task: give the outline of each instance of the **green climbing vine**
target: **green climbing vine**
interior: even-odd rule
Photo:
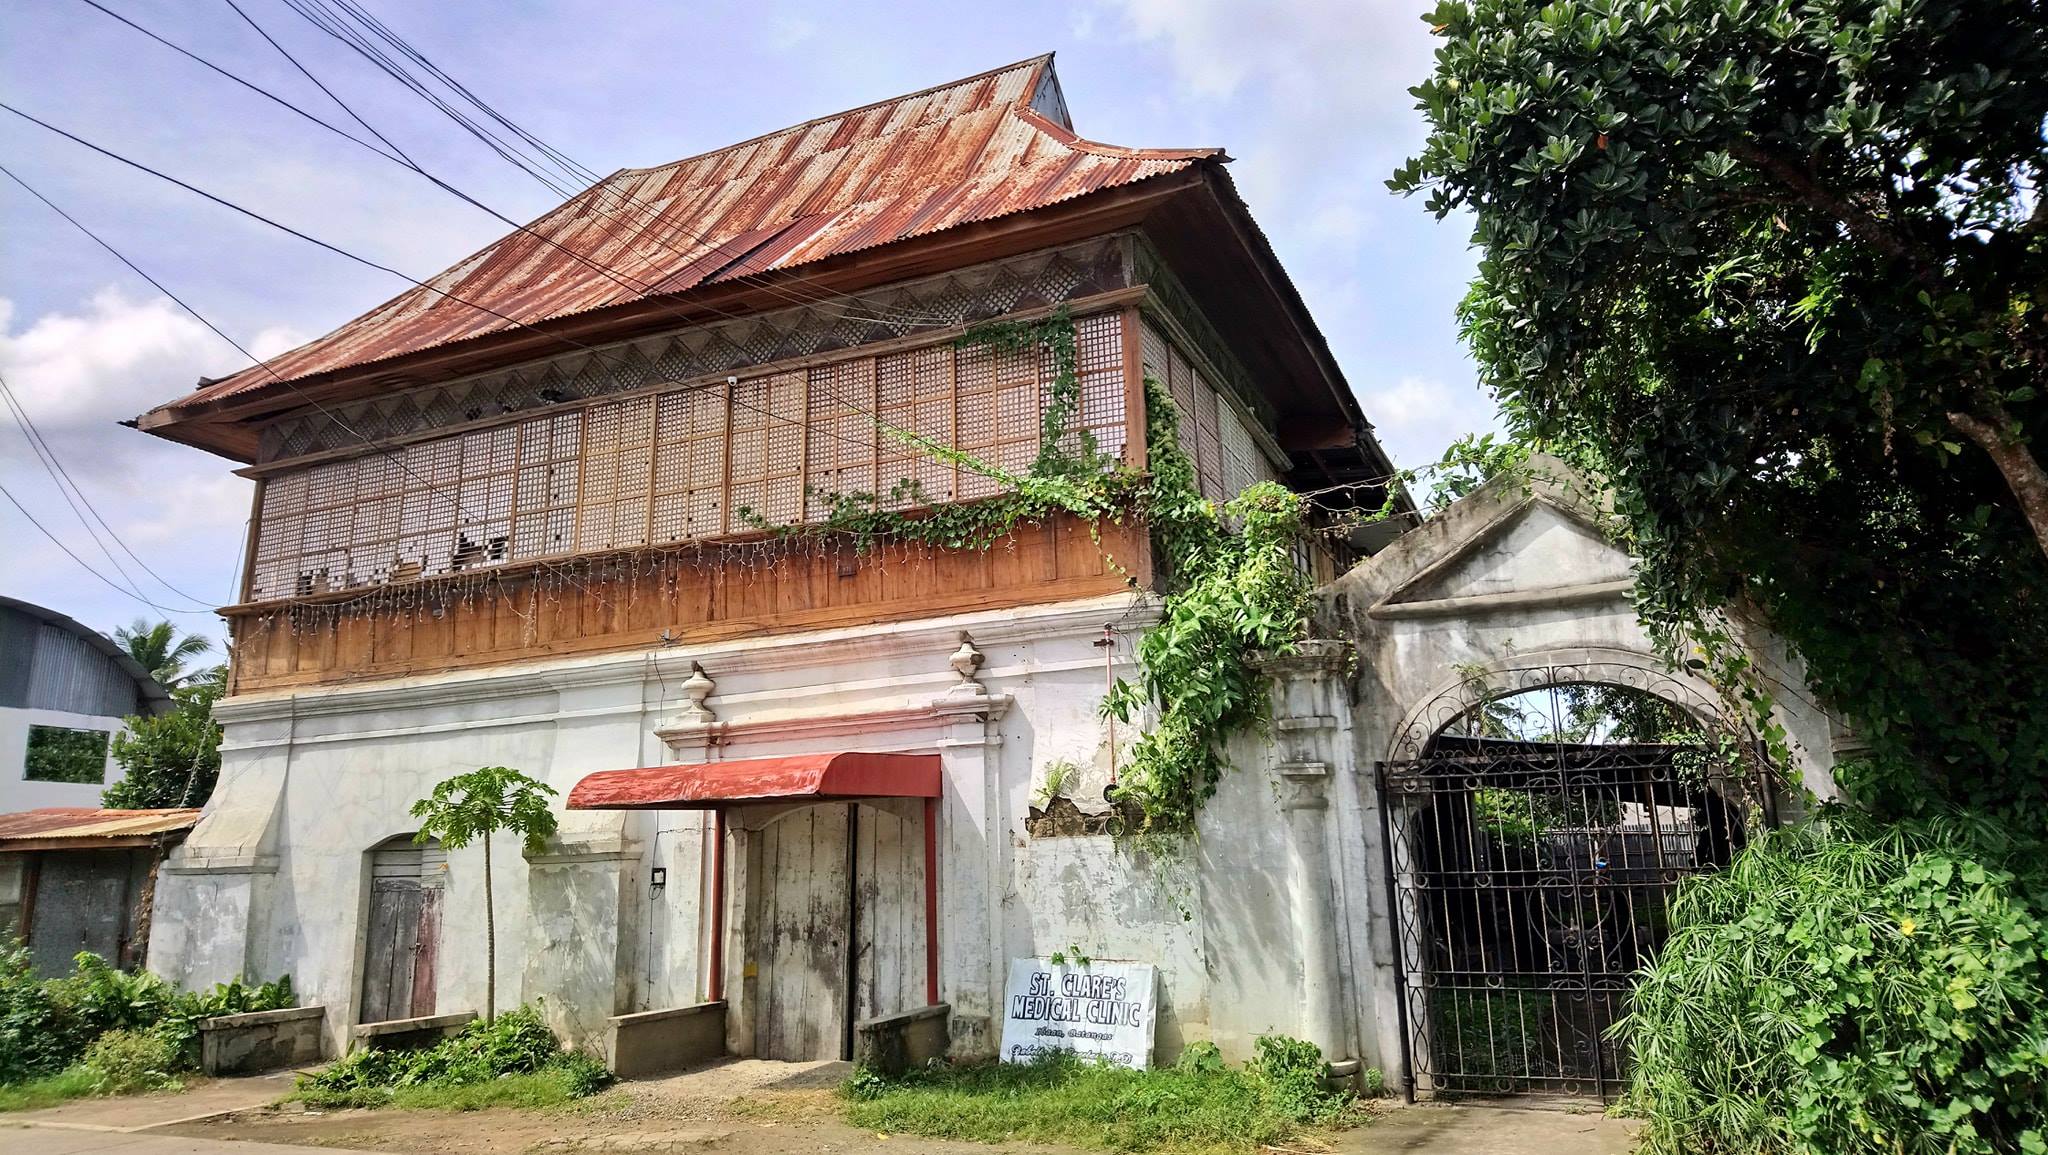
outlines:
[[[1309,534],[1303,498],[1269,481],[1251,486],[1220,509],[1199,495],[1193,465],[1177,439],[1177,411],[1164,388],[1146,381],[1148,463],[1151,480],[1145,511],[1161,561],[1164,584],[1161,620],[1137,642],[1137,681],[1119,679],[1104,703],[1104,713],[1128,723],[1152,707],[1153,721],[1131,750],[1118,799],[1140,816],[1133,834],[1150,843],[1191,834],[1199,809],[1214,793],[1227,766],[1222,744],[1235,731],[1262,728],[1269,718],[1269,682],[1253,662],[1258,653],[1289,653],[1305,634],[1311,586],[1297,553]]]
[[[1275,483],[1257,483],[1221,507],[1201,496],[1193,463],[1180,445],[1178,412],[1167,390],[1148,377],[1145,384],[1147,461],[1142,471],[1101,450],[1090,432],[1074,427],[1080,400],[1074,321],[1064,308],[1039,321],[992,323],[972,328],[955,340],[958,348],[1050,358],[1052,381],[1042,415],[1038,453],[1027,472],[1010,471],[911,431],[877,423],[881,432],[933,457],[996,480],[1003,492],[986,499],[951,503],[932,500],[913,479],[899,480],[888,492],[806,493],[830,503],[824,517],[797,525],[773,525],[750,509],[738,511],[751,526],[782,537],[848,539],[862,553],[892,541],[944,548],[987,548],[1020,527],[1066,513],[1086,522],[1098,536],[1100,523],[1139,519],[1149,528],[1162,585],[1161,620],[1138,641],[1136,680],[1119,679],[1103,704],[1104,714],[1144,728],[1128,755],[1117,794],[1127,834],[1157,848],[1186,836],[1229,765],[1222,749],[1231,733],[1263,727],[1269,715],[1268,681],[1253,662],[1257,653],[1288,653],[1305,633],[1311,586],[1299,557],[1310,532],[1305,499]]]

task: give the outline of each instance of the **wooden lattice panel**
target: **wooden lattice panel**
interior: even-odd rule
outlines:
[[[745,532],[756,518],[775,525],[792,524],[800,518],[805,456],[807,375],[800,371],[742,380],[733,388],[731,418],[730,516],[727,532]]]
[[[1076,349],[1080,402],[1075,429],[1067,435],[1065,449],[1077,452],[1081,441],[1079,429],[1086,429],[1098,451],[1120,459],[1123,455],[1127,430],[1121,318],[1113,313],[1080,319],[1076,324]]]
[[[812,368],[808,374],[808,419],[805,485],[808,492],[804,518],[815,522],[829,516],[838,497],[877,493],[876,360],[864,358]]]
[[[623,398],[286,472],[266,479],[250,576],[250,599],[267,601],[534,560],[715,538],[826,517],[839,496],[873,492],[895,507],[994,495],[1001,483],[889,432],[900,429],[1019,474],[1036,458],[1056,365],[1049,350],[997,350],[948,342],[879,356],[852,357],[805,369]],[[1122,454],[1127,426],[1119,313],[1077,320],[1079,405],[1068,448],[1087,430],[1102,453]],[[917,495],[890,500],[902,482],[915,482]]]
[[[730,396],[723,383],[659,396],[656,403],[653,491],[650,537],[656,544],[712,537],[724,531],[726,460]]]
[[[877,491],[889,508],[902,509],[919,504],[918,495],[933,503],[952,501],[958,490],[957,466],[888,431],[899,430],[938,445],[957,445],[954,350],[942,345],[877,358],[877,385],[880,422],[886,427],[878,443]]]
[[[1146,375],[1167,386],[1179,415],[1177,440],[1194,463],[1200,492],[1212,501],[1228,500],[1256,481],[1277,478],[1277,474],[1235,408],[1223,399],[1217,387],[1168,338],[1147,322],[1141,329],[1141,359]]]

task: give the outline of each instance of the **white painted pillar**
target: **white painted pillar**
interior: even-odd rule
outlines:
[[[1353,1065],[1357,1051],[1344,1009],[1335,882],[1331,867],[1329,782],[1343,752],[1339,738],[1348,714],[1338,696],[1348,647],[1334,641],[1312,640],[1302,643],[1295,654],[1262,659],[1261,668],[1274,679],[1274,725],[1281,789],[1279,803],[1287,827],[1286,856],[1291,920],[1296,930],[1302,968],[1302,1037],[1316,1044],[1331,1063]]]
[[[960,646],[948,661],[961,680],[931,704],[938,726],[944,795],[939,804],[940,998],[950,1005],[951,1054],[960,1058],[992,1057],[999,1041],[994,1012],[1002,996],[1006,965],[1002,950],[1001,885],[996,869],[1007,824],[1002,805],[999,759],[1001,738],[996,726],[1012,702],[1008,694],[991,694],[975,678],[982,656],[963,633]]]

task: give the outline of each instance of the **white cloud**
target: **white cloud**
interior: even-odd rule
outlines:
[[[786,50],[814,37],[818,31],[817,23],[802,17],[782,14],[773,21],[768,32],[768,43],[777,50]]]
[[[1454,385],[1420,377],[1403,377],[1391,385],[1363,390],[1360,400],[1375,428],[1375,434],[1400,466],[1417,467],[1435,461],[1452,441],[1466,434],[1500,429],[1493,403],[1475,384]]]
[[[79,517],[11,419],[0,421],[0,482],[85,564],[117,585],[133,580],[146,599],[172,606],[215,605],[232,600],[234,561],[242,545],[252,486],[219,458],[124,428],[118,424],[188,389],[202,373],[220,374],[238,367],[242,356],[166,298],[138,300],[110,287],[96,292],[75,311],[47,312],[18,327],[19,311],[12,301],[0,297],[0,372],[54,452],[63,470],[124,544],[193,600],[164,589],[90,517]],[[8,592],[103,627],[159,612],[109,588],[47,540],[9,505],[0,510],[11,548],[0,559],[0,581]],[[267,355],[303,342],[302,334],[274,327],[250,339],[251,348]],[[179,616],[180,628],[218,631],[211,618]]]
[[[92,459],[71,467],[107,465],[100,450],[120,451],[140,445],[142,436],[117,424],[190,390],[202,374],[220,375],[238,369],[245,361],[238,352],[164,296],[140,301],[111,286],[94,293],[79,312],[47,312],[15,332],[13,303],[0,297],[0,373],[43,434],[63,450]],[[258,333],[249,343],[253,352],[267,356],[304,342],[301,333],[275,326]]]

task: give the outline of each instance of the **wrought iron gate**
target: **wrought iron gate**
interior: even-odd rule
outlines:
[[[1632,975],[1666,938],[1670,897],[1680,880],[1724,866],[1743,841],[1750,816],[1767,821],[1768,795],[1753,772],[1729,770],[1695,746],[1663,744],[1577,744],[1438,736],[1421,758],[1381,764],[1381,785],[1408,1071],[1420,1095],[1551,1093],[1611,1097],[1627,1076],[1628,1047],[1608,1030],[1623,1013]]]

